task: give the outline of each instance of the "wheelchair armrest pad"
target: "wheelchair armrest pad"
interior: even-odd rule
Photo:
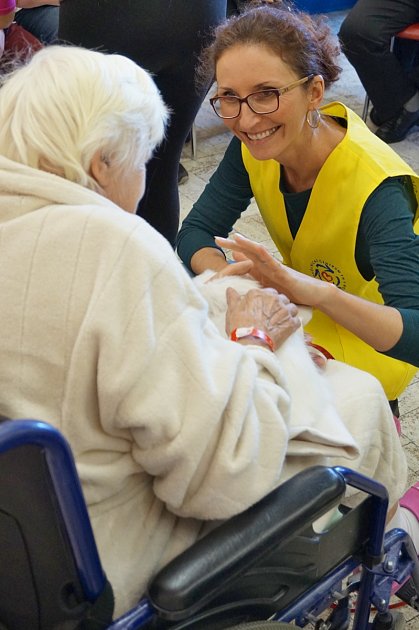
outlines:
[[[332,507],[338,504],[345,491],[345,482],[342,476],[331,468],[316,466],[307,469],[282,484],[261,500],[243,512],[230,519],[197,541],[160,571],[149,584],[148,595],[151,603],[161,617],[176,620],[186,618],[201,609],[226,588],[227,584],[271,552],[286,543]]]

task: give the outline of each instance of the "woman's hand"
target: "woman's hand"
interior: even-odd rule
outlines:
[[[226,331],[229,337],[234,329],[242,327],[252,327],[262,330],[272,339],[275,351],[301,324],[297,308],[286,296],[278,294],[274,289],[253,289],[243,296],[239,295],[236,290],[230,287],[227,291]]]
[[[338,289],[334,284],[316,279],[294,270],[275,260],[264,247],[236,234],[227,239],[217,237],[216,241],[219,246],[233,250],[235,258],[240,261],[251,260],[252,267],[249,273],[264,286],[269,286],[288,296],[293,302],[317,308],[339,324],[379,351],[384,352],[394,347],[401,337],[403,330],[403,319],[398,309],[386,305],[374,303],[360,297]]]
[[[253,264],[251,260],[247,259],[246,260],[240,261],[233,263],[228,264],[222,269],[215,274],[212,279],[217,279],[232,276],[241,276],[251,274]]]
[[[264,286],[273,288],[282,293],[286,294],[293,302],[310,306],[320,307],[322,300],[328,298],[331,289],[334,290],[334,286],[292,269],[276,260],[262,245],[247,239],[240,235],[236,234],[227,239],[216,237],[217,245],[232,250],[238,264],[251,261],[251,266],[246,273],[250,274]]]

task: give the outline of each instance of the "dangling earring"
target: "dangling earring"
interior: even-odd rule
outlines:
[[[306,121],[310,127],[314,129],[319,127],[320,123],[321,117],[320,113],[318,109],[313,109],[315,110],[308,110],[306,116]]]

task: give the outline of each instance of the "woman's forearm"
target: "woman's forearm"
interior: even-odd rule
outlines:
[[[399,340],[403,332],[403,322],[400,312],[393,307],[377,304],[345,292],[332,285],[326,285],[327,291],[319,291],[320,300],[315,306],[336,322],[350,331],[378,351],[383,352],[390,350]]]
[[[219,249],[211,247],[205,247],[194,253],[190,262],[191,269],[196,275],[208,269],[216,271],[220,271],[225,268],[228,264],[223,253]]]

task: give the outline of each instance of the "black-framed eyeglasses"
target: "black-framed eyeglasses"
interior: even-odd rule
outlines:
[[[279,108],[280,96],[300,85],[305,83],[312,79],[315,75],[311,74],[307,76],[281,88],[270,88],[252,93],[242,98],[232,95],[220,96],[216,96],[209,99],[211,105],[218,117],[225,119],[232,119],[236,118],[240,115],[242,103],[246,103],[251,110],[257,114],[269,114],[274,112]]]

